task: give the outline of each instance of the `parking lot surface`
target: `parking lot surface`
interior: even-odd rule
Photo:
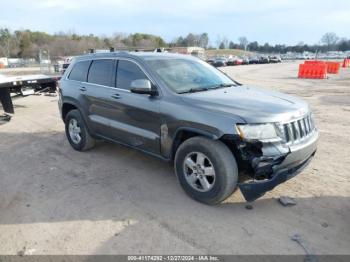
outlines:
[[[0,126],[0,254],[115,254],[305,254],[303,248],[290,238],[297,233],[316,254],[350,254],[350,69],[342,69],[340,73],[325,80],[297,80],[297,63],[289,62],[280,64],[238,66],[221,68],[238,82],[281,91],[298,96],[307,101],[313,110],[320,133],[319,147],[314,160],[303,173],[276,188],[252,204],[254,209],[248,210],[241,194],[238,190],[225,202],[217,206],[208,206],[198,203],[186,196],[178,184],[171,165],[155,158],[125,147],[100,141],[94,150],[82,153],[74,151],[66,139],[63,125],[58,112],[57,97],[43,96],[18,97],[14,99],[15,114],[10,122]],[[296,199],[296,206],[284,207],[276,200],[281,196],[290,196]]]

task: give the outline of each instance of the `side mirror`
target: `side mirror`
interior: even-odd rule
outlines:
[[[130,90],[132,93],[143,94],[147,94],[153,96],[158,95],[158,91],[153,88],[152,87],[152,83],[147,79],[139,79],[132,81],[130,85]]]

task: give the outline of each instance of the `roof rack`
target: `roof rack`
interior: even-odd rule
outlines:
[[[121,48],[109,47],[109,49],[103,50],[89,49],[88,54],[104,53],[113,52],[126,52],[124,53],[131,52],[157,52],[161,53],[163,52],[167,52],[171,49],[169,48],[152,48],[134,47],[127,47]]]
[[[119,51],[117,52],[124,51],[126,50],[115,50],[115,48],[114,47],[110,47],[109,49],[98,50],[94,49],[89,49],[88,53],[90,54],[103,53],[114,52]]]

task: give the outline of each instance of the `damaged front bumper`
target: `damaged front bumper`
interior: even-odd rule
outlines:
[[[249,158],[249,162],[253,171],[253,181],[241,183],[238,185],[246,201],[251,202],[257,199],[280,184],[290,179],[300,173],[310,162],[315,154],[317,147],[318,136],[318,131],[314,129],[314,132],[306,139],[295,145],[271,144],[264,145],[262,144],[259,145],[261,154],[259,155],[256,154],[259,150],[254,150],[255,154],[251,151],[247,152],[247,150],[243,149],[245,155],[244,156]]]
[[[258,180],[254,182],[242,183],[238,185],[246,201],[251,202],[257,199],[262,196],[268,191],[272,190],[278,185],[290,179],[298,174],[309,164],[313,157],[315,153],[315,151],[309,158],[298,166],[290,169],[286,168],[287,169],[282,169],[276,172],[271,179],[262,180]]]

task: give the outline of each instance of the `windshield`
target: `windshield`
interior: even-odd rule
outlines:
[[[148,60],[148,63],[153,70],[170,89],[177,93],[183,93],[201,91],[235,85],[233,81],[225,75],[205,62],[198,60],[180,59],[163,59],[152,59]]]

